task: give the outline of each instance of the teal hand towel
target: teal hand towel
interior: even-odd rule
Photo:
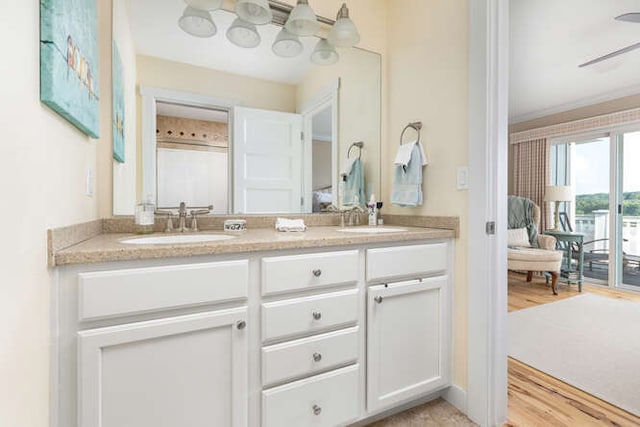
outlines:
[[[395,164],[394,181],[391,194],[391,203],[398,206],[411,207],[421,206],[423,202],[423,194],[422,187],[423,179],[422,170],[425,160],[422,156],[422,150],[419,144],[415,143],[411,152],[411,157],[407,165]]]
[[[342,204],[345,206],[350,206],[363,205],[366,201],[365,194],[364,171],[362,163],[360,159],[354,160],[349,172],[345,177],[344,186],[344,192]]]

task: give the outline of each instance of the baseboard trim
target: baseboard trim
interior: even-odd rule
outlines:
[[[466,415],[467,415],[467,391],[456,385],[453,385],[448,388],[442,391],[442,395],[441,397],[453,406]]]

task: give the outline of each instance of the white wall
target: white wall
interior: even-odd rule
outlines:
[[[0,250],[0,361],[0,425],[22,427],[48,427],[49,395],[50,322],[49,317],[51,271],[47,267],[47,229],[97,219],[99,197],[85,197],[85,176],[89,168],[97,178],[97,144],[111,144],[107,141],[91,140],[58,115],[39,102],[39,2],[10,0],[3,2],[0,18],[0,38],[3,42],[3,59],[0,64],[0,126],[2,133],[0,140],[0,192],[3,202],[0,215],[2,226]],[[99,96],[110,90],[110,73],[101,62]],[[111,1],[99,1],[99,14],[108,13],[106,23],[110,26]],[[101,118],[101,135],[106,123]],[[102,57],[105,46],[103,42],[100,47]],[[100,25],[100,32],[105,31],[105,25]]]

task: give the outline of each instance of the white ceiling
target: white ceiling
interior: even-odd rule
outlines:
[[[640,12],[640,0],[510,0],[510,65],[509,114],[510,122],[515,123],[559,112],[640,92],[640,49],[622,55],[588,67],[578,68],[579,64],[640,41],[640,24],[613,20],[616,16],[629,12]]]
[[[224,71],[274,81],[295,84],[302,80],[312,66],[309,58],[317,41],[315,37],[300,38],[305,48],[302,54],[295,58],[280,58],[271,51],[271,46],[280,28],[274,25],[263,25],[256,27],[262,40],[258,48],[248,49],[235,46],[226,37],[226,31],[235,17],[235,14],[222,10],[213,11],[212,15],[217,28],[217,34],[210,38],[200,38],[189,35],[178,27],[178,21],[186,5],[183,0],[118,0],[127,2],[130,25],[137,53]]]

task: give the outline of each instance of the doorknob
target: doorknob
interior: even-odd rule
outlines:
[[[379,304],[381,304],[383,300],[383,297],[381,296],[376,296],[374,299],[375,302]]]

